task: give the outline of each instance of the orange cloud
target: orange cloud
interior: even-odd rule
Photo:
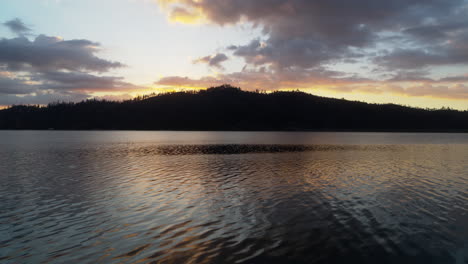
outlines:
[[[156,0],[156,1],[162,9],[164,11],[167,13],[169,21],[174,22],[185,24],[200,24],[206,20],[201,8],[197,8],[196,6],[189,4],[197,1],[188,1],[182,0],[184,1],[166,0]]]

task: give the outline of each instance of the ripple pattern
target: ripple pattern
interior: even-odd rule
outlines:
[[[46,144],[28,145],[5,143],[0,151],[0,262],[7,263],[468,263],[468,144],[220,144],[170,144],[150,142],[133,142],[91,143],[84,138],[76,144]]]

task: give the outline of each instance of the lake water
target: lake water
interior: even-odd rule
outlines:
[[[0,262],[5,263],[407,263],[468,263],[468,134],[361,133],[197,132],[127,132],[1,131],[0,139]]]

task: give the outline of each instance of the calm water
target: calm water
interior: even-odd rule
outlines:
[[[468,134],[316,133],[172,132],[116,132],[2,131],[0,138],[0,262],[5,263],[468,263]]]

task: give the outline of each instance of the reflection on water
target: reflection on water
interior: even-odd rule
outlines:
[[[468,136],[461,134],[308,133],[96,132],[27,132],[0,132],[0,259],[2,263],[374,263],[468,263]]]

